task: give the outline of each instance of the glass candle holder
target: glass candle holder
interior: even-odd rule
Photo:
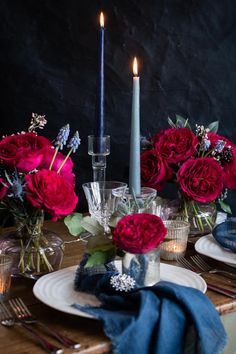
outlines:
[[[130,214],[146,212],[148,213],[152,213],[151,205],[156,196],[157,192],[155,189],[147,187],[142,187],[141,190],[140,194],[135,195],[135,196],[128,191],[125,194],[124,198],[124,202],[126,205],[128,209]]]
[[[106,156],[110,154],[110,136],[106,135],[107,136],[97,137],[93,135],[89,135],[88,138],[88,154],[92,156],[93,182],[105,181],[106,177]]]
[[[161,251],[161,259],[168,260],[178,260],[179,258],[184,256],[186,251],[187,245],[188,236],[190,229],[190,225],[188,222],[184,221],[172,220],[167,220],[169,221],[164,221],[164,223],[168,231],[166,237],[167,241],[164,241],[159,247]]]
[[[157,248],[143,254],[133,254],[126,251],[122,259],[122,273],[131,276],[135,281],[135,287],[153,286],[155,284],[160,281],[160,250],[161,249]]]
[[[3,254],[0,254],[0,300],[4,300],[7,296],[10,289],[11,281],[12,267],[13,263],[13,259],[11,256]]]

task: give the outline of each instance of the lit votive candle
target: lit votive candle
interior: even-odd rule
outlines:
[[[166,220],[168,221],[164,221],[164,223],[168,231],[166,237],[167,240],[165,241],[159,246],[161,251],[161,259],[168,260],[176,260],[185,255],[186,247],[187,249],[187,244],[189,229],[189,223],[188,223],[184,221],[170,220]]]
[[[184,256],[186,249],[186,247],[187,243],[185,242],[175,240],[171,240],[171,241],[164,242],[161,246],[161,258],[167,260],[176,260],[181,257]]]
[[[9,291],[11,283],[11,274],[13,261],[12,257],[8,256],[9,255],[0,254],[0,300],[1,300],[5,299]]]

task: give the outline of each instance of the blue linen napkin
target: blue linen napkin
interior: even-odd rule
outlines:
[[[229,249],[233,252],[236,253],[236,217],[231,217],[224,221],[225,222],[219,224],[213,229],[212,234],[216,241],[222,246]]]
[[[102,303],[101,307],[82,306],[78,304],[72,305],[78,309],[101,319],[104,325],[104,330],[106,334],[112,341],[114,353],[125,354],[202,354],[221,354],[225,345],[227,337],[219,316],[215,308],[208,298],[198,290],[191,288],[167,282],[162,281],[154,286],[136,289],[128,293],[116,292],[110,285],[109,280],[114,271],[109,270],[105,267],[99,267],[92,270],[84,269],[83,266],[78,268],[75,280],[75,289],[95,293]]]

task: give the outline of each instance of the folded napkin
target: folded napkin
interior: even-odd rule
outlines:
[[[102,303],[101,307],[82,306],[78,304],[72,305],[78,309],[94,316],[103,321],[105,334],[111,339],[113,345],[114,353],[125,354],[213,354],[217,354],[221,353],[226,343],[226,334],[218,314],[213,305],[207,297],[199,291],[195,289],[162,281],[154,286],[136,289],[128,293],[119,292],[115,292],[111,286],[109,280],[114,271],[105,267],[99,267],[89,271],[80,266],[77,271],[75,282],[75,289],[95,293]]]
[[[212,234],[216,241],[222,246],[229,249],[233,252],[235,253],[236,251],[236,217],[231,217],[226,220],[218,225],[213,229]]]

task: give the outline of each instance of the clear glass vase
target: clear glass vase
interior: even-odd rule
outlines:
[[[133,254],[126,251],[122,259],[122,273],[126,274],[130,276],[134,279],[136,283],[136,287],[152,286],[153,285],[160,281],[160,251],[158,248],[143,254]]]
[[[2,235],[0,242],[0,249],[1,253],[10,254],[13,258],[13,275],[19,275],[35,279],[42,275],[59,269],[63,258],[64,250],[63,240],[58,235],[51,231],[43,228],[44,217],[42,212],[36,216],[33,216],[27,219],[21,218],[15,218],[15,231],[9,231]]]
[[[182,220],[189,222],[190,226],[190,230],[189,235],[191,237],[198,236],[202,236],[211,233],[215,225],[217,214],[216,204],[214,202],[208,203],[201,203],[191,200],[184,200],[181,204],[181,209],[179,213],[175,213],[170,215],[169,219]]]

